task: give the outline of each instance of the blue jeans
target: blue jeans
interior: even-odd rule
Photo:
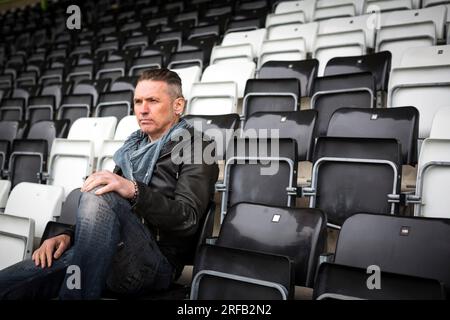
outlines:
[[[0,271],[0,299],[49,299],[57,297],[64,299],[99,299],[106,288],[115,293],[127,295],[137,295],[150,291],[167,289],[173,280],[174,269],[159,249],[153,236],[148,229],[132,211],[129,202],[117,194],[112,192],[99,196],[94,195],[93,191],[82,194],[78,209],[74,246],[65,252],[58,260],[54,260],[50,268],[36,267],[32,260],[25,260]],[[81,277],[77,280],[77,272],[68,266],[77,266]]]

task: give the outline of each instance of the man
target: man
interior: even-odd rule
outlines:
[[[177,74],[166,69],[144,71],[139,79],[134,93],[134,110],[140,129],[131,135],[114,155],[116,166],[114,173],[107,171],[96,172],[86,179],[81,189],[83,193],[79,203],[76,226],[46,240],[33,254],[31,260],[23,261],[0,272],[0,299],[38,298],[43,299],[58,297],[62,299],[99,299],[105,288],[116,293],[128,295],[141,294],[147,291],[166,289],[180,275],[186,261],[193,253],[196,241],[195,234],[213,196],[215,183],[218,176],[218,164],[196,164],[188,157],[184,157],[181,163],[174,162],[172,152],[183,143],[195,152],[194,147],[199,141],[203,149],[208,146],[208,142],[181,118],[185,105],[181,89],[181,81]],[[81,277],[78,285],[71,275],[78,269]],[[191,140],[178,139],[181,135],[186,136],[186,132],[190,134]]]

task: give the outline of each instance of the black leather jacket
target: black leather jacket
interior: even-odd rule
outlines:
[[[193,157],[195,146],[201,147],[201,152],[212,142],[203,137],[201,133],[189,127],[191,140],[169,141],[162,149],[149,186],[137,181],[139,192],[138,198],[133,206],[134,213],[141,217],[156,239],[161,251],[175,268],[178,276],[187,262],[192,260],[197,240],[195,236],[201,220],[207,212],[208,206],[214,197],[214,187],[217,180],[219,171],[217,163],[209,164],[182,163],[176,165],[171,158],[172,151],[177,145],[176,149],[189,148]],[[62,233],[69,234],[73,239],[74,227]],[[114,173],[121,175],[121,169],[116,166]]]
[[[190,128],[191,141],[168,142],[161,151],[159,159],[156,164],[150,184],[146,185],[138,181],[139,195],[133,209],[136,214],[140,216],[155,237],[162,252],[176,269],[178,274],[182,271],[186,261],[189,261],[194,252],[197,240],[195,235],[199,226],[199,222],[206,213],[210,202],[214,199],[214,187],[217,180],[219,171],[217,163],[209,164],[204,163],[199,164],[183,163],[176,165],[171,158],[172,150],[177,146],[175,151],[187,145],[193,158],[195,145],[201,146],[201,152],[212,142],[202,138],[202,134]],[[120,168],[116,166],[114,173],[121,174]]]

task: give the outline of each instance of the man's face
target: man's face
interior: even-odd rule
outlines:
[[[142,131],[150,136],[151,140],[157,140],[178,121],[178,116],[183,110],[184,104],[184,100],[180,98],[175,99],[169,95],[169,86],[164,81],[143,80],[138,83],[135,89],[134,98],[134,112],[137,118],[138,123]]]

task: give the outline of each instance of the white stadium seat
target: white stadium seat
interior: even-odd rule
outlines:
[[[118,140],[105,140],[102,145],[101,151],[97,162],[97,171],[103,170],[107,170],[112,172],[115,166],[115,162],[113,160],[113,156],[116,151],[123,145],[124,141]]]
[[[131,134],[137,130],[141,129],[140,128],[135,115],[131,115],[123,118],[121,120],[118,124],[114,135],[114,140],[126,140],[129,136]]]
[[[22,182],[17,185],[11,192],[5,210],[5,214],[21,217],[33,219],[35,224],[35,237],[41,238],[47,223],[60,215],[62,203],[64,198],[64,191],[62,187],[58,186],[45,185],[32,183]]]
[[[414,197],[415,209],[415,215],[419,216],[441,218],[450,218],[448,209],[450,204],[450,198],[447,193],[450,187],[450,140],[446,139],[434,139],[430,138],[423,141],[419,158],[418,167],[418,172],[416,186],[416,192]]]
[[[8,215],[10,214],[0,214],[0,270],[1,270],[11,265],[31,257],[33,248],[34,230],[34,223],[33,219]]]
[[[73,189],[81,187],[84,181],[84,178],[92,173],[94,168],[94,145],[92,141],[88,140],[80,140],[54,139],[48,166],[49,171],[48,184],[56,186],[62,186],[66,197]]]
[[[241,98],[244,96],[245,85],[247,80],[255,77],[256,65],[254,62],[248,61],[237,61],[231,60],[229,61],[223,61],[219,63],[208,66],[204,71],[202,77],[201,82],[221,82],[232,81],[236,82],[238,91],[238,97]]]
[[[72,125],[69,131],[67,139],[72,140],[88,140],[94,142],[94,148],[95,156],[99,156],[98,155],[100,151],[101,145],[104,140],[113,139],[117,123],[117,118],[113,117],[95,117],[91,118],[80,118],[75,121]]]
[[[195,83],[192,88],[191,94],[191,98],[188,103],[186,114],[205,115],[213,115],[237,113],[237,83],[228,81],[230,82],[213,82]]]
[[[172,69],[172,71],[176,72],[179,76],[181,78],[182,84],[182,92],[185,99],[188,100],[193,83],[198,82],[200,81],[202,70],[200,66],[188,66],[190,67]]]

